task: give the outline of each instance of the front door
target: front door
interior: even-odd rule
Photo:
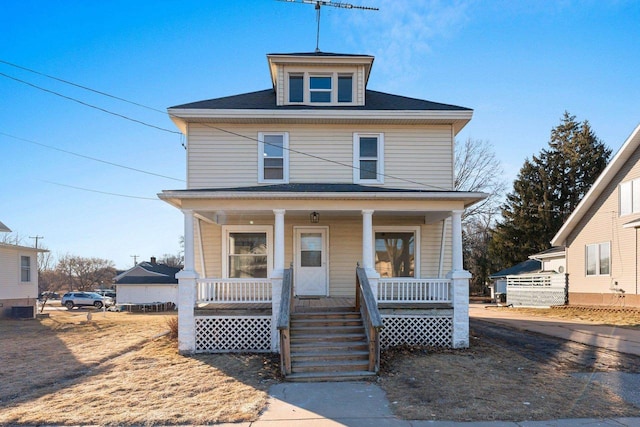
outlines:
[[[328,292],[327,233],[327,227],[296,227],[294,244],[295,248],[295,269],[294,273],[295,291],[296,295],[301,296],[327,296]]]

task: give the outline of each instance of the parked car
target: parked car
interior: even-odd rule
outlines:
[[[114,304],[114,300],[110,297],[104,296],[94,292],[70,292],[62,296],[61,304],[70,310],[74,307],[79,306],[92,306],[99,309],[103,307],[108,307]]]
[[[93,292],[100,294],[100,295],[110,297],[115,299],[116,297],[116,291],[111,289],[97,289]]]

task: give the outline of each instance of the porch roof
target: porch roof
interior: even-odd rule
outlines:
[[[176,190],[166,190],[158,194],[159,198],[179,208],[183,208],[186,200],[238,200],[284,200],[288,201],[297,200],[333,200],[382,201],[432,201],[455,202],[461,203],[465,208],[487,197],[487,193],[475,192],[432,190],[404,189],[353,184],[313,183],[303,183],[299,184],[283,184],[226,188],[211,188]]]

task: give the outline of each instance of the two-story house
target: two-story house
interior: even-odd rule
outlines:
[[[461,215],[466,207],[484,198],[485,194],[454,191],[454,142],[456,134],[472,119],[472,109],[368,90],[367,84],[374,60],[373,56],[319,53],[267,54],[272,89],[174,106],[167,111],[187,140],[187,189],[162,191],[159,197],[183,211],[185,218],[185,266],[179,277],[179,349],[183,353],[244,350],[281,352],[286,375],[322,370],[313,363],[346,353],[334,342],[363,336],[362,350],[370,355],[368,370],[376,371],[378,348],[404,343],[457,347],[468,347],[468,274],[462,267]],[[336,370],[367,370],[367,366],[349,362]],[[311,352],[326,345],[324,354],[313,358]]]

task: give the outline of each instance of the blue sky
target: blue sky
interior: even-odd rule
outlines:
[[[316,43],[314,6],[266,0],[226,1],[89,1],[0,0],[0,60],[48,74],[156,109],[146,109],[92,93],[0,62],[0,79],[0,219],[31,246],[35,235],[45,236],[41,243],[58,256],[70,254],[111,259],[119,269],[133,266],[133,254],[142,259],[177,252],[183,229],[181,212],[154,198],[160,190],[184,188],[185,162],[181,136],[164,111],[171,105],[270,88],[266,53],[313,52]],[[526,158],[538,153],[548,142],[550,130],[558,124],[565,110],[590,123],[598,136],[615,152],[640,121],[640,1],[484,1],[352,0],[353,4],[380,8],[375,12],[323,7],[319,48],[326,52],[370,54],[376,56],[369,84],[370,89],[474,108],[474,120],[457,136],[460,141],[470,138],[491,141],[510,185]],[[14,80],[21,80],[165,130],[122,119]],[[170,179],[120,168],[58,151],[63,150],[174,178]]]

